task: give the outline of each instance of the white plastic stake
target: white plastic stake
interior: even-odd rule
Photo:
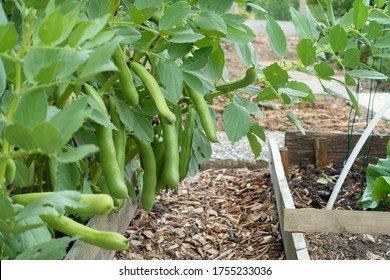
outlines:
[[[338,195],[344,181],[352,165],[359,153],[361,149],[376,125],[385,113],[390,107],[390,97],[388,99],[380,110],[378,111],[362,134],[359,140],[355,146],[344,167],[338,179],[330,197],[326,207],[327,210],[331,210],[333,207],[336,199]]]

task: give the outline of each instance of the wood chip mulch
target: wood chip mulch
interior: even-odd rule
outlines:
[[[131,243],[128,250],[117,253],[116,259],[139,260],[165,260],[169,259],[182,260],[226,260],[249,259],[271,259],[276,260],[284,258],[283,246],[280,234],[276,208],[269,177],[266,169],[256,170],[245,169],[212,169],[199,172],[195,177],[184,180],[179,187],[177,192],[169,191],[159,194],[151,212],[147,213],[139,208],[126,233]]]

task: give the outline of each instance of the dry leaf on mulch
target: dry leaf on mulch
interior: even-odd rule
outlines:
[[[266,170],[251,170],[245,169],[224,169],[203,171],[193,178],[184,180],[176,193],[172,191],[165,192],[158,195],[156,202],[151,212],[147,213],[139,209],[127,231],[131,244],[128,250],[117,253],[117,259],[152,259],[159,260],[172,259],[195,260],[258,259],[284,259],[282,243],[278,228],[277,213]]]

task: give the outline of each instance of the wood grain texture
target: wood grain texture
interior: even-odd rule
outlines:
[[[328,163],[341,164],[346,160],[348,151],[351,152],[359,139],[361,135],[359,134],[354,134],[349,137],[347,133],[339,132],[308,132],[304,135],[297,131],[286,131],[285,144],[289,151],[289,160],[290,164],[315,164],[316,160],[315,156],[314,139],[319,138],[325,138],[327,142],[327,153]],[[368,154],[371,157],[370,162],[376,162],[375,157],[383,158],[386,157],[386,148],[387,144],[390,139],[390,136],[379,136],[375,135],[369,137],[366,143],[370,144],[371,147]],[[360,160],[355,161],[358,164],[364,164],[363,157],[365,153],[365,148],[363,148],[359,154]]]
[[[329,210],[305,208],[306,209],[284,209],[284,231],[289,232],[304,232],[327,233],[346,233],[371,234],[390,235],[390,213],[386,212],[364,211],[336,210]]]

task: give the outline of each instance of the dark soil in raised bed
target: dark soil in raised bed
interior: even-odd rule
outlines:
[[[342,233],[338,234],[332,233],[304,233],[309,253],[311,259],[320,259],[335,260],[342,259],[355,260],[359,259],[363,260],[372,259],[390,259],[390,236],[386,235],[356,234],[352,234]],[[297,208],[325,208],[338,176],[341,172],[342,166],[329,166],[325,168],[316,168],[311,165],[302,165],[290,168],[289,185],[295,204]],[[358,201],[364,191],[365,185],[362,169],[354,167],[349,173],[334,205],[334,209],[351,210],[363,210]],[[317,182],[321,177],[324,182],[322,183]],[[329,180],[326,185],[324,179]]]

